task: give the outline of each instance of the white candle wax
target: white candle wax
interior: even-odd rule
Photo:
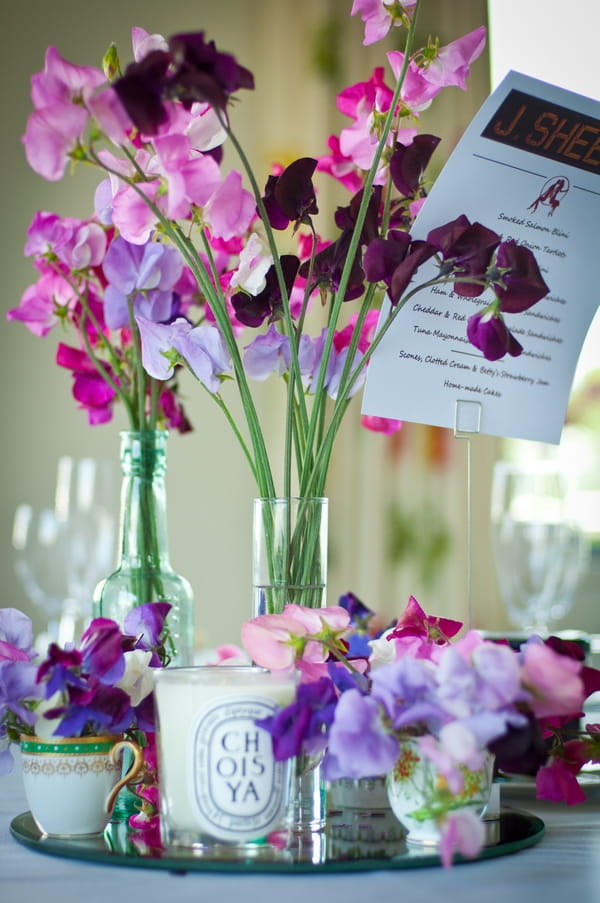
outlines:
[[[260,838],[281,826],[288,799],[288,764],[275,762],[272,753],[271,736],[254,722],[271,715],[294,698],[296,679],[293,674],[281,674],[258,668],[221,666],[163,669],[155,673],[155,698],[159,729],[159,773],[161,804],[161,828],[167,844],[206,845],[215,840],[235,844]]]

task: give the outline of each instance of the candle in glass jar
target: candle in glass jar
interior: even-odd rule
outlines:
[[[294,699],[296,680],[294,673],[274,672],[252,666],[202,666],[195,667],[158,669],[155,673],[155,705],[157,710],[162,837],[167,845],[208,846],[216,842],[234,845],[255,841],[284,826],[289,799],[291,766],[289,762],[276,762],[273,756],[271,736],[255,722],[268,717]]]

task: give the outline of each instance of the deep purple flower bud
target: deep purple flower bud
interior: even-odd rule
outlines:
[[[416,241],[412,242],[409,233],[393,230],[387,239],[376,239],[368,245],[363,262],[368,280],[372,282],[380,281],[385,283],[391,303],[395,305],[399,302],[419,266],[435,253],[435,248],[426,241]]]
[[[457,219],[430,231],[426,240],[440,252],[444,260],[452,263],[457,279],[454,284],[454,291],[461,296],[470,297],[478,297],[484,291],[486,274],[495,250],[501,242],[501,236],[478,223],[471,224],[465,215],[461,215]],[[460,276],[479,281],[461,282]]]
[[[492,361],[500,359],[508,353],[512,356],[519,356],[523,350],[520,344],[508,329],[501,315],[488,310],[484,310],[470,317],[467,324],[467,335],[469,342],[483,352],[486,359]]]
[[[435,136],[425,134],[415,135],[411,144],[407,146],[397,143],[391,158],[389,166],[390,174],[393,182],[398,191],[406,197],[414,197],[419,189],[422,176],[436,147],[441,140]]]
[[[509,268],[500,281],[494,283],[494,289],[500,301],[500,308],[503,312],[512,313],[519,313],[529,308],[547,294],[549,289],[542,277],[536,260],[532,252],[527,248],[517,244],[514,240],[500,243],[496,257],[496,266],[500,269]]]
[[[254,79],[251,72],[238,64],[234,56],[230,54],[219,52],[214,43],[205,41],[203,32],[177,34],[170,37],[168,42],[175,71],[166,78],[165,91],[167,98],[180,100],[187,109],[195,102],[207,102],[216,109],[225,110],[229,96],[241,88],[254,89]]]
[[[154,50],[140,61],[128,65],[123,76],[114,82],[113,87],[131,120],[141,133],[148,135],[155,134],[168,115],[162,101],[165,75],[170,61],[169,55],[164,51]]]
[[[537,721],[532,714],[526,714],[527,722],[523,727],[509,727],[505,734],[488,744],[488,749],[496,757],[495,766],[506,773],[529,774],[533,775],[547,761],[548,752]]]
[[[315,191],[312,182],[312,177],[318,161],[312,158],[300,158],[292,163],[278,176],[270,176],[266,185],[264,201],[270,223],[273,228],[280,229],[286,228],[289,222],[302,223],[310,223],[310,216],[318,213]]]
[[[289,224],[289,218],[280,207],[275,196],[275,186],[279,177],[275,175],[269,175],[265,188],[265,194],[262,198],[271,227],[277,230],[285,230]]]
[[[283,301],[276,270],[273,264],[267,272],[265,279],[265,288],[256,296],[250,295],[243,291],[237,292],[230,298],[237,319],[246,326],[258,327],[268,318],[270,323],[282,317]],[[290,294],[298,271],[299,261],[295,255],[282,255],[280,259],[288,298]]]
[[[310,293],[317,287],[334,292],[338,290],[348,255],[352,234],[350,230],[345,230],[337,240],[323,249],[315,256],[312,276],[313,280],[310,289]],[[361,296],[364,291],[364,272],[360,260],[360,249],[357,249],[351,269],[343,301],[350,301]],[[300,275],[306,278],[309,270],[308,261],[305,261],[300,268]]]
[[[374,186],[371,192],[359,241],[360,245],[366,245],[379,236],[379,213],[381,201],[381,186]],[[353,197],[347,207],[338,207],[334,216],[336,225],[344,232],[352,233],[356,223],[363,197],[363,191],[361,188]]]

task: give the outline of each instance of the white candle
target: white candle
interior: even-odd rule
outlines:
[[[166,845],[205,846],[215,842],[241,844],[264,837],[270,832],[282,827],[289,798],[290,763],[276,762],[273,757],[270,735],[254,722],[271,715],[295,697],[296,675],[273,672],[250,666],[207,666],[160,669],[155,672],[155,699],[159,731],[159,782],[161,801],[161,829]]]

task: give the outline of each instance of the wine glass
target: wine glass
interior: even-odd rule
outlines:
[[[566,504],[567,487],[565,476],[553,462],[545,461],[511,462],[501,461],[496,463],[493,476],[491,514],[493,551],[500,592],[510,620],[518,630],[547,636],[551,626],[566,615],[572,606],[576,587],[585,566],[587,554],[587,542],[583,530],[567,519]]]
[[[109,461],[63,456],[58,461],[54,507],[37,510],[28,504],[20,504],[15,512],[12,541],[15,552],[15,569],[30,600],[43,609],[48,617],[47,638],[63,644],[75,640],[90,617],[92,595],[97,582],[113,568],[115,559],[115,544],[120,476],[116,465]]]

